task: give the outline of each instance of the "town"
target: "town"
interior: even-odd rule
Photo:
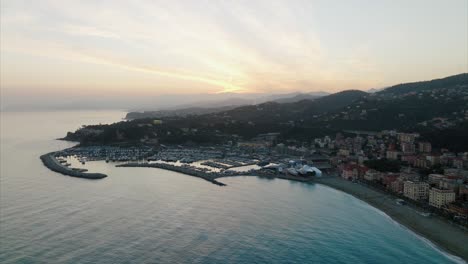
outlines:
[[[400,203],[409,203],[425,209],[430,212],[445,216],[452,220],[466,225],[468,212],[468,153],[454,153],[447,149],[433,150],[430,142],[420,140],[418,133],[399,133],[395,131],[383,131],[378,133],[353,131],[354,136],[345,137],[338,133],[334,139],[327,137],[316,139],[315,144],[321,152],[330,153],[330,163],[334,166],[341,177],[347,180],[367,185],[392,194],[399,198]]]

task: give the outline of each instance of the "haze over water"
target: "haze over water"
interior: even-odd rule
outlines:
[[[164,170],[143,168],[117,168],[103,162],[88,162],[90,170],[106,173],[110,177],[95,181],[67,177],[50,171],[41,164],[38,155],[72,146],[73,143],[53,140],[84,124],[108,123],[118,121],[125,115],[121,112],[44,112],[40,113],[1,113],[1,117],[0,256],[0,263],[450,263],[454,261],[387,217],[378,210],[351,196],[321,185],[311,185],[276,179],[270,180],[252,177],[225,178],[220,180],[228,185],[220,187],[196,178]]]

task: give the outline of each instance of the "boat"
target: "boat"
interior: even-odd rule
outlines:
[[[289,168],[288,167],[287,172],[292,175],[297,176],[298,174],[297,170],[293,168]]]
[[[395,202],[396,200],[396,204],[400,205],[404,205],[407,203],[402,199],[396,199]]]

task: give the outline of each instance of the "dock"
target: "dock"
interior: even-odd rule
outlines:
[[[156,168],[168,170],[186,174],[191,176],[198,177],[210,182],[219,186],[225,186],[225,184],[216,180],[218,178],[221,176],[217,173],[203,171],[181,166],[176,166],[168,164],[158,163],[127,163],[125,164],[116,165],[116,167],[141,167]]]

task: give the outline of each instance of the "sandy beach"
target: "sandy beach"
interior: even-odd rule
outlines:
[[[394,220],[410,229],[416,233],[429,240],[439,247],[446,251],[467,261],[468,261],[468,231],[462,229],[436,216],[425,217],[418,213],[418,211],[407,205],[398,205],[395,201],[395,197],[391,195],[382,193],[364,186],[336,177],[326,177],[322,178],[317,178],[315,182],[325,185],[352,195],[383,211]]]

